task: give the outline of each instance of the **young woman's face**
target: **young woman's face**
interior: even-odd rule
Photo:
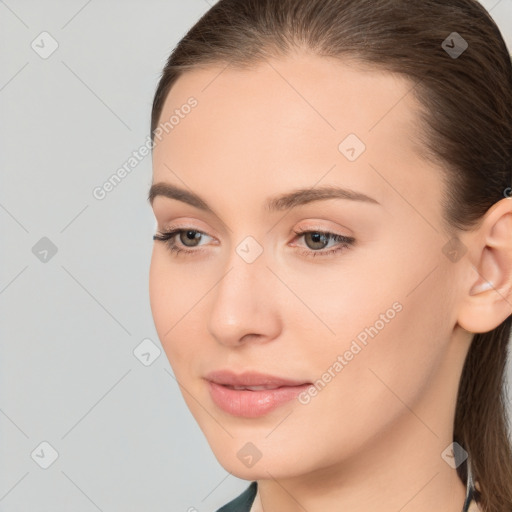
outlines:
[[[379,440],[396,447],[411,432],[423,447],[434,446],[438,453],[452,440],[443,434],[451,427],[456,388],[462,364],[462,343],[455,344],[457,259],[445,249],[449,238],[441,229],[441,171],[418,156],[417,106],[411,92],[412,85],[395,75],[364,70],[330,59],[302,55],[258,65],[244,70],[215,66],[185,73],[171,89],[161,116],[154,152],[154,185],[164,184],[152,202],[159,233],[183,229],[167,242],[155,240],[150,271],[150,298],[156,329],[187,404],[223,467],[244,479],[253,479],[305,474],[377,449]],[[275,389],[230,389],[221,383],[270,387]],[[270,375],[286,383],[255,375],[252,380],[242,380],[248,372]],[[182,252],[170,251],[169,242]],[[170,187],[184,191],[175,195]]]

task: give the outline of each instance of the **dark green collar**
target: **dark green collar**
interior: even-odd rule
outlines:
[[[220,508],[215,512],[250,512],[250,509],[254,501],[257,491],[257,481],[253,481],[245,491],[233,500]],[[466,512],[469,510],[469,506],[474,502],[474,487],[471,475],[468,478],[466,499],[463,506],[462,512]]]
[[[250,509],[254,501],[257,491],[257,482],[253,481],[245,491],[236,498],[217,510],[217,512],[250,512]]]

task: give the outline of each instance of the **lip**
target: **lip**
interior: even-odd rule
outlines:
[[[229,370],[219,370],[208,373],[205,377],[205,379],[222,385],[241,386],[267,386],[271,387],[296,386],[310,383],[304,380],[294,380],[268,374],[265,374],[253,371],[248,371],[238,374],[235,373]]]
[[[247,372],[236,374],[228,370],[222,370],[209,373],[205,377],[208,383],[210,395],[214,403],[224,411],[234,416],[253,418],[262,416],[294,399],[313,383],[254,372]],[[264,386],[268,389],[253,390],[233,389],[227,386],[249,386],[253,387]]]

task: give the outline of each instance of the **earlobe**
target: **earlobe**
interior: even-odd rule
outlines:
[[[479,228],[471,234],[467,254],[464,263],[470,265],[468,290],[463,298],[459,312],[458,324],[466,330],[475,333],[484,333],[493,330],[512,314],[512,201],[508,197],[494,204],[485,215]]]
[[[470,295],[476,295],[485,291],[495,288],[494,283],[491,281],[486,281],[483,283],[478,283],[473,286],[473,287],[470,291]]]

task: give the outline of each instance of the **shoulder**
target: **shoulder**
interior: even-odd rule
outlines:
[[[250,512],[251,506],[253,505],[255,497],[257,493],[257,482],[253,481],[240,495],[220,508],[215,512]],[[477,502],[473,498],[466,512],[483,512],[483,510]]]
[[[474,501],[472,501],[468,509],[468,512],[483,512],[483,509]]]
[[[469,512],[483,512],[483,510],[479,504],[474,500],[472,500],[469,506],[468,511]]]
[[[253,481],[246,490],[233,500],[228,503],[220,508],[215,512],[250,512],[251,505],[253,504],[256,495],[257,489],[257,482]]]

